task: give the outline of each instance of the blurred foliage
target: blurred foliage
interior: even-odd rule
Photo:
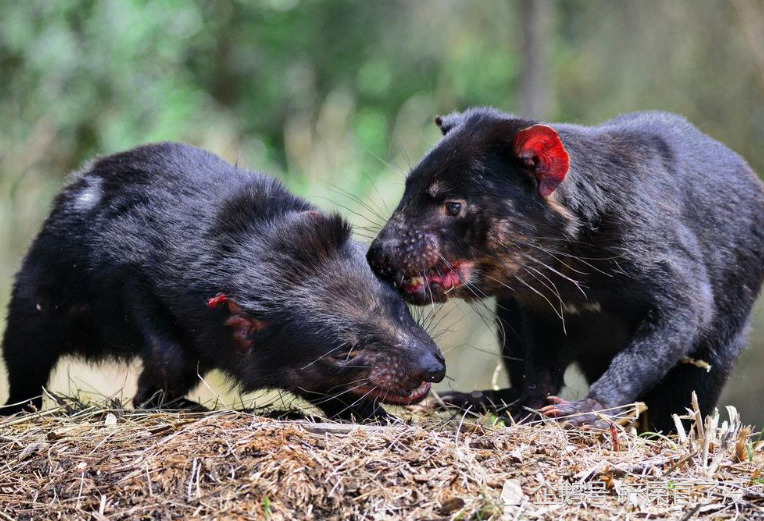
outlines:
[[[118,151],[147,141],[178,140],[194,143],[248,167],[265,170],[284,179],[291,188],[324,207],[341,209],[358,225],[359,236],[370,236],[396,203],[402,189],[401,175],[439,138],[432,116],[475,105],[491,105],[519,113],[518,82],[521,74],[519,9],[516,1],[476,2],[442,0],[355,2],[348,0],[270,0],[252,1],[114,0],[66,2],[0,0],[0,304],[5,305],[12,275],[67,174],[93,156]],[[550,35],[553,90],[550,119],[592,123],[632,110],[661,109],[682,113],[702,129],[743,154],[759,172],[764,172],[764,71],[756,68],[756,46],[741,28],[745,17],[764,17],[764,6],[759,0],[685,0],[632,2],[627,0],[572,0],[554,3]],[[486,385],[496,360],[490,355],[454,372],[461,387]],[[491,336],[473,317],[460,335],[451,335],[444,343],[496,350]]]
[[[471,3],[434,0],[419,2],[352,2],[348,0],[273,0],[254,2],[190,2],[181,0],[49,2],[42,0],[0,2],[0,111],[4,156],[46,126],[56,135],[41,161],[49,175],[62,174],[92,156],[159,139],[181,139],[233,147],[258,166],[272,168],[295,177],[316,177],[300,160],[301,132],[322,134],[321,115],[342,126],[357,153],[350,170],[374,173],[383,167],[372,155],[388,158],[396,140],[395,119],[412,98],[427,108],[424,126],[432,113],[481,104],[517,110],[514,93],[519,75],[517,9],[513,2]],[[727,1],[680,2],[572,1],[559,2],[554,34],[553,75],[557,96],[552,119],[596,122],[621,112],[645,108],[676,110],[738,149],[761,171],[763,166],[764,115],[762,87],[735,11]]]

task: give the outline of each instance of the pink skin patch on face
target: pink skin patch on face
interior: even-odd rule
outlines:
[[[445,264],[430,269],[426,274],[408,279],[401,284],[401,289],[406,292],[411,293],[418,293],[423,291],[428,287],[436,289],[446,293],[457,287],[464,285],[468,281],[474,262],[457,261],[447,265]]]

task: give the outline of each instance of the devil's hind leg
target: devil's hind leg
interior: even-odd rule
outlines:
[[[725,384],[732,372],[739,354],[747,340],[747,328],[722,345],[706,346],[701,347],[696,354],[671,369],[664,379],[641,398],[648,406],[645,425],[648,430],[670,432],[676,430],[672,414],[682,415],[691,405],[691,398],[693,391],[697,395],[700,411],[703,416],[710,414],[716,406]]]
[[[67,329],[60,316],[47,302],[34,302],[14,294],[10,304],[7,323],[3,340],[3,356],[7,370],[9,385],[9,397],[5,407],[0,408],[0,414],[7,415],[20,411],[30,403],[39,410],[42,405],[42,388],[46,385],[51,372],[59,358],[69,343],[66,337]]]

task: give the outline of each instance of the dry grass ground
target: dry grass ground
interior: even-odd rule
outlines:
[[[441,417],[414,411],[417,420],[385,425],[359,425],[300,420],[275,420],[247,412],[219,411],[203,413],[129,411],[117,405],[86,406],[69,401],[52,410],[4,419],[0,424],[0,519],[294,519],[615,519],[764,518],[764,457],[759,434],[746,430],[735,420],[719,425],[718,418],[694,419],[693,429],[681,437],[641,436],[618,425],[603,433],[564,428],[555,422],[513,426],[491,425],[489,418]]]

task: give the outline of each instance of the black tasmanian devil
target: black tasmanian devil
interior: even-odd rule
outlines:
[[[759,180],[740,156],[678,116],[658,111],[623,115],[594,128],[568,124],[543,124],[490,109],[473,109],[436,119],[444,137],[409,174],[401,202],[370,248],[368,259],[375,271],[392,281],[410,301],[422,304],[454,297],[476,299],[497,295],[501,340],[512,389],[446,395],[451,404],[490,407],[509,405],[516,414],[524,405],[552,416],[576,415],[576,422],[598,422],[595,412],[641,400],[647,402],[649,427],[671,430],[671,413],[682,413],[695,389],[704,414],[713,408],[745,342],[751,309],[764,277],[764,191]],[[590,383],[589,393],[580,401],[566,402],[555,397],[563,384],[563,372],[570,363],[577,363]]]
[[[423,399],[433,381],[441,381],[446,368],[437,346],[414,321],[401,297],[372,273],[364,257],[365,249],[351,238],[351,227],[337,215],[324,215],[266,175],[236,168],[210,153],[183,144],[157,144],[95,160],[64,189],[24,261],[13,290],[2,348],[10,383],[9,406],[0,412],[11,413],[30,400],[39,408],[41,390],[58,358],[67,353],[93,360],[141,357],[143,363],[135,405],[177,404],[208,370],[221,369],[247,391],[267,387],[291,390],[322,408],[328,415],[366,417],[385,414],[376,403],[407,404]]]

